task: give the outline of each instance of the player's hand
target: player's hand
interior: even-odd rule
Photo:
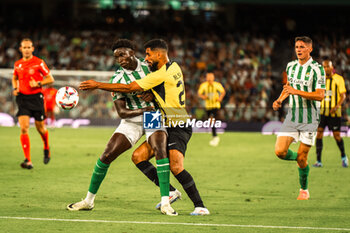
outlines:
[[[33,88],[40,87],[40,86],[36,80],[32,77],[31,76],[31,80],[29,82],[30,87]]]
[[[143,92],[140,94],[136,96],[139,97],[143,99],[143,100],[147,102],[151,102],[154,98],[154,95],[149,91],[145,92]]]
[[[283,104],[279,101],[277,100],[273,102],[273,108],[276,112],[282,105]]]
[[[14,89],[16,90],[13,90],[13,94],[14,96],[18,96],[19,92],[18,89]]]
[[[86,80],[88,81],[83,81],[81,84],[80,82],[79,89],[83,90],[96,89],[98,86],[98,82],[97,82],[93,80]]]
[[[154,106],[148,106],[144,108],[143,107],[144,111],[155,111],[155,110]]]
[[[287,84],[283,86],[283,89],[285,93],[292,95],[296,94],[296,89],[295,89],[289,85],[289,82],[287,82]]]
[[[338,107],[336,106],[332,108],[331,107],[330,114],[336,113],[335,112],[337,111]]]

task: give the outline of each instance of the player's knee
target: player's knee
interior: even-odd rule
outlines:
[[[136,151],[134,151],[131,158],[132,161],[135,165],[143,161],[144,159],[142,158],[142,154],[140,152]]]
[[[29,129],[29,125],[27,126],[21,127],[21,134],[28,134]]]
[[[164,149],[163,146],[158,145],[153,148],[154,154],[157,160],[159,159],[163,159],[167,157],[166,147],[164,145]]]
[[[307,163],[307,156],[303,153],[298,153],[297,162],[299,166],[303,168],[304,167],[306,167]]]
[[[341,134],[334,134],[334,139],[338,142],[340,142],[342,139],[340,135]]]
[[[183,166],[180,164],[170,164],[170,169],[173,175],[177,175],[178,174],[184,170]]]
[[[285,157],[287,154],[287,150],[286,150],[282,148],[275,148],[275,153],[277,157],[281,159],[285,158]]]

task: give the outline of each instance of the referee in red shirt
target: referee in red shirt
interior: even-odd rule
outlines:
[[[44,122],[45,118],[44,99],[42,92],[42,86],[55,82],[45,62],[37,57],[33,56],[34,48],[33,43],[31,39],[26,38],[21,41],[19,50],[22,54],[22,58],[14,63],[14,71],[12,81],[13,89],[13,93],[16,98],[16,102],[18,106],[18,111],[17,115],[21,131],[20,139],[25,158],[24,162],[20,164],[22,168],[31,169],[33,168],[30,152],[30,142],[28,133],[30,117],[34,117],[36,129],[41,135],[44,145],[44,164],[47,164],[50,160],[50,154],[48,138],[48,131],[45,126]]]

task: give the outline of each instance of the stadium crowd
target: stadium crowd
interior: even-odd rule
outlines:
[[[181,37],[175,34],[169,34],[164,38],[169,42],[170,48],[169,54],[171,60],[178,62],[181,66],[186,84],[186,98],[189,111],[198,118],[204,118],[205,112],[197,94],[199,84],[205,80],[205,73],[212,70],[215,74],[216,80],[223,85],[227,93],[223,101],[220,118],[229,121],[262,122],[279,119],[278,113],[274,112],[271,107],[272,102],[281,90],[282,84],[282,72],[285,67],[274,67],[270,64],[273,58],[279,55],[275,51],[276,41],[274,36],[260,36],[250,33],[239,33],[220,35],[209,33],[204,33],[195,37]],[[122,32],[89,30],[79,31],[39,30],[30,34],[36,48],[35,55],[45,60],[50,69],[77,70],[92,70],[111,71],[115,69],[113,54],[110,48],[114,38],[126,37]],[[343,37],[337,40],[324,36],[316,36],[314,39],[317,46],[313,55],[318,61],[326,56],[334,62],[337,72],[345,77],[347,90],[350,90],[350,40]],[[80,103],[76,109],[62,114],[72,117],[111,118],[117,117],[109,93],[95,92],[89,94],[81,92]],[[12,30],[6,33],[0,31],[0,68],[13,68],[14,62],[20,58],[18,44],[24,34],[18,30]],[[14,103],[11,94],[9,79],[0,79],[0,111],[15,115]],[[138,49],[137,57],[144,57],[143,43],[154,36],[143,32],[136,32],[127,36],[137,43]],[[348,95],[345,105],[345,110],[350,116],[350,95]]]

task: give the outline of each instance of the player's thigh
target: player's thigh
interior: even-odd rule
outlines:
[[[160,131],[160,130],[155,132],[148,138],[148,142],[153,150],[157,160],[159,159],[163,159],[167,157],[167,133],[164,131]]]
[[[100,160],[104,163],[109,164],[117,158],[117,157],[130,148],[131,148],[131,144],[125,135],[118,133],[114,133],[108,142],[106,147],[103,153],[100,158]]]
[[[30,116],[26,115],[20,115],[19,117],[18,115],[18,120],[22,133],[28,133],[23,131],[28,131],[29,129],[30,120]]]
[[[282,153],[287,151],[290,146],[291,143],[295,141],[295,137],[291,136],[278,136],[275,145],[275,152],[278,153]]]
[[[169,156],[170,168],[173,174],[176,175],[180,173],[184,170],[184,155],[179,151],[175,149],[171,149],[170,151],[169,149]]]
[[[137,164],[143,161],[147,161],[151,159],[154,155],[154,153],[150,145],[145,141],[136,149],[135,150],[132,155],[132,160],[134,164]]]
[[[139,140],[143,135],[143,127],[141,123],[137,123],[129,121],[122,119],[121,122],[115,131],[115,133],[119,133],[124,135],[128,140],[130,142],[131,146],[134,146]]]

